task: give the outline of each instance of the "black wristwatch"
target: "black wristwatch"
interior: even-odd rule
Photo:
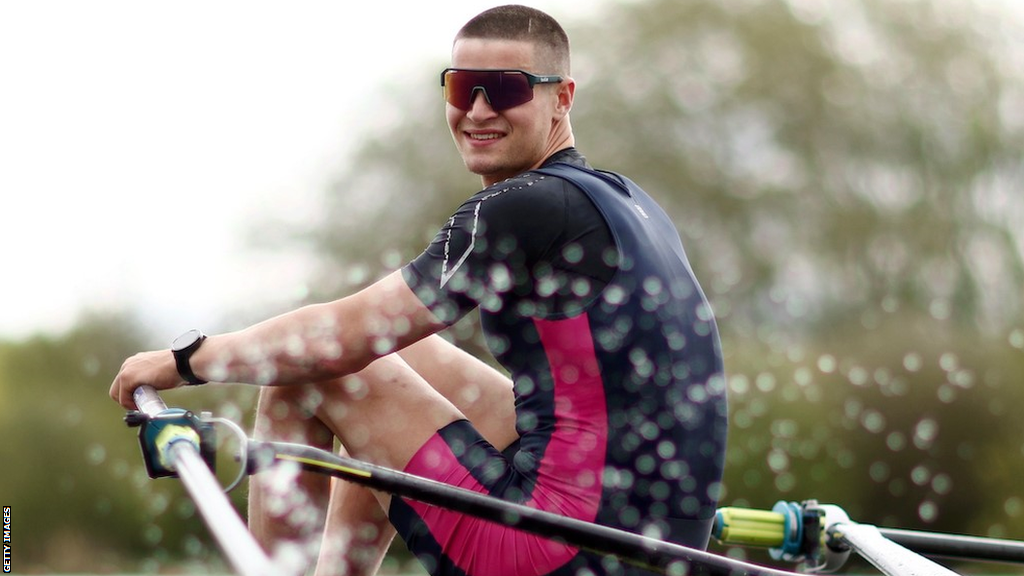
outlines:
[[[208,382],[198,378],[193,371],[190,365],[190,358],[201,345],[207,336],[197,329],[193,329],[184,333],[175,339],[171,346],[171,350],[175,359],[177,370],[182,379],[189,385],[200,385]]]

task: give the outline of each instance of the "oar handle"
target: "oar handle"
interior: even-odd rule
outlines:
[[[786,526],[784,514],[761,510],[730,507],[724,507],[717,511],[713,532],[714,537],[725,544],[746,546],[769,547],[780,547],[786,539]]]
[[[134,390],[133,394],[133,398],[139,410],[149,416],[154,416],[166,410],[167,406],[153,387],[148,385],[142,385]]]
[[[726,544],[749,546],[767,547],[772,557],[777,560],[799,561],[816,553],[804,543],[805,523],[810,522],[816,527],[819,515],[816,510],[817,503],[810,507],[792,502],[778,501],[771,511],[726,507],[717,511],[713,532],[714,537]]]

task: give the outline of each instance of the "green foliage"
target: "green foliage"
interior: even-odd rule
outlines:
[[[37,336],[22,342],[0,342],[0,455],[5,473],[0,477],[0,498],[12,507],[16,527],[18,568],[35,571],[124,570],[124,557],[132,558],[143,568],[166,559],[219,557],[211,548],[205,527],[180,484],[172,480],[152,481],[146,476],[134,430],[129,430],[122,420],[124,412],[107,397],[107,390],[123,359],[148,346],[142,331],[130,317],[85,317],[71,332],[58,336]],[[216,392],[190,395],[189,406],[206,406],[240,419],[241,409],[216,404]],[[246,395],[235,394],[246,408]]]
[[[731,426],[726,470],[727,504],[769,509],[777,500],[800,501],[811,498],[840,505],[856,520],[889,526],[1018,539],[1024,538],[1024,510],[1018,487],[1024,471],[1024,442],[1017,408],[1024,402],[1024,392],[1019,383],[1024,364],[1024,332],[1018,331],[1008,339],[990,339],[967,333],[953,340],[928,336],[945,331],[939,321],[916,326],[902,317],[873,330],[858,342],[838,337],[795,343],[767,351],[738,340],[726,345],[730,370]],[[967,573],[1000,573],[1002,566],[963,567]],[[754,555],[752,559],[768,563],[769,557]]]
[[[124,482],[129,475],[126,452],[104,442],[120,421],[113,404],[102,396],[110,376],[127,353],[125,333],[87,320],[73,333],[61,338],[39,336],[22,343],[9,343],[0,347],[0,434],[5,439],[0,448],[5,466],[0,492],[12,504],[23,548],[18,551],[21,561],[38,562],[51,557],[60,565],[63,550],[79,560],[93,545],[101,549],[114,544],[116,539],[137,540],[137,530],[113,524],[107,532],[93,529],[111,517],[132,515],[131,502],[112,492],[110,471],[116,469]],[[112,465],[104,471],[99,464]]]
[[[1020,323],[1022,271],[1019,230],[1022,202],[1002,200],[1008,183],[1020,176],[1019,150],[1024,130],[1004,114],[1008,94],[1019,101],[1024,77],[1007,69],[992,19],[963,6],[943,7],[937,2],[846,2],[815,5],[777,0],[757,2],[659,2],[620,6],[609,20],[618,22],[617,34],[581,35],[586,79],[575,119],[582,145],[597,162],[630,173],[666,203],[689,242],[688,249],[722,313],[735,312],[737,323],[799,326],[800,331],[832,332],[836,322],[855,322],[865,311],[902,308],[951,320],[950,325],[975,324],[1005,330]]]
[[[1024,399],[1024,391],[1016,384],[1024,359],[1019,350],[1004,340],[941,342],[920,338],[909,348],[906,325],[895,323],[875,331],[871,339],[837,348],[834,341],[806,343],[761,355],[738,344],[730,356],[733,373],[729,383],[734,403],[727,481],[731,497],[758,506],[770,506],[777,499],[800,500],[810,498],[842,504],[854,518],[869,518],[880,524],[1001,536],[1020,535],[1024,526],[1021,510],[1016,510],[1014,480],[1024,474],[1024,462],[1015,456],[1021,452],[1020,425],[1012,410]]]

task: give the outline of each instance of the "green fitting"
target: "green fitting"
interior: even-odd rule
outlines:
[[[173,470],[173,465],[168,460],[170,446],[176,442],[185,441],[193,445],[197,453],[200,449],[200,436],[196,430],[191,426],[179,424],[167,424],[160,430],[155,439],[154,444],[157,450],[160,464],[166,469]]]
[[[725,544],[774,548],[782,546],[786,539],[785,517],[781,513],[741,508],[725,507],[717,511],[713,534],[719,541]]]

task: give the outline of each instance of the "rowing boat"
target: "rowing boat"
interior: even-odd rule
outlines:
[[[244,445],[240,455],[243,473],[252,474],[284,462],[378,490],[497,522],[594,552],[614,556],[626,562],[660,574],[704,574],[712,576],[796,576],[797,572],[755,564],[589,522],[553,514],[304,445],[248,440],[237,426],[231,426]],[[852,521],[842,508],[810,500],[799,503],[779,501],[771,511],[725,508],[718,511],[713,535],[721,544],[768,547],[773,558],[798,564],[808,572],[830,572],[839,569],[854,552],[871,563],[885,576],[961,576],[929,556],[1017,563],[1024,563],[1024,542],[882,528]],[[175,476],[181,479],[229,563],[240,576],[264,576],[297,573],[286,566],[275,565],[255,541],[221,489],[207,463],[212,461],[214,448],[204,438],[210,434],[210,420],[181,409],[168,408],[152,387],[144,386],[136,390],[135,400],[139,410],[126,416],[129,425],[140,427],[139,438],[148,473],[152,477]]]

